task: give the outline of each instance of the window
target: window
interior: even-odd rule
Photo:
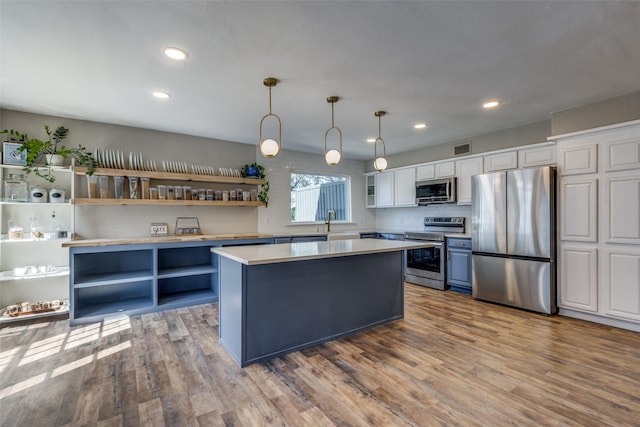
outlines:
[[[351,221],[350,192],[350,177],[346,176],[299,172],[291,172],[291,219],[293,223],[302,222],[326,221],[328,210],[336,211],[336,221]]]

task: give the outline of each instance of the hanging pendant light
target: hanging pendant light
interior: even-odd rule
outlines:
[[[334,105],[340,98],[337,96],[331,96],[327,98],[327,102],[331,104],[331,127],[326,131],[324,139],[324,144],[325,160],[328,166],[335,166],[339,164],[341,160],[342,154],[342,133],[340,129],[334,125]],[[328,150],[327,147],[327,137],[331,130],[337,130],[339,137],[339,150],[334,149]]]
[[[378,172],[382,172],[387,168],[386,151],[386,146],[384,141],[381,136],[381,117],[387,113],[384,111],[378,111],[373,114],[378,117],[379,127],[378,137],[374,143],[374,167]],[[382,156],[378,157],[378,151],[377,149],[379,141],[382,145]]]
[[[259,142],[261,154],[267,158],[273,158],[277,156],[281,149],[281,138],[282,130],[281,121],[278,115],[272,113],[272,107],[271,88],[275,86],[278,82],[277,78],[269,77],[264,79],[263,84],[269,88],[269,113],[262,117],[260,124],[260,138]],[[263,124],[266,118],[271,116],[276,118],[278,126],[278,140],[271,138],[267,138],[263,139],[262,133],[263,129]]]

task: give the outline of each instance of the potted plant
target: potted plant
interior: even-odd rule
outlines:
[[[241,173],[242,177],[248,178],[265,179],[266,177],[265,172],[265,168],[255,162],[251,164],[247,164],[242,167]],[[265,205],[265,207],[268,206],[268,202],[269,198],[268,194],[269,190],[269,183],[268,181],[261,185],[258,193],[258,197]]]
[[[12,130],[4,130],[0,133],[7,134],[12,142],[17,142],[23,144],[17,151],[26,152],[26,163],[23,169],[26,173],[34,173],[38,176],[52,183],[56,180],[52,172],[52,166],[61,166],[66,158],[71,158],[75,159],[77,165],[87,167],[87,175],[92,175],[96,168],[97,164],[93,154],[80,144],[78,147],[67,147],[62,142],[67,136],[69,130],[63,126],[59,126],[55,131],[51,131],[48,125],[44,126],[49,140],[30,139],[27,134]]]

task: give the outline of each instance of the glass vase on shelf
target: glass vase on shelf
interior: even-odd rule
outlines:
[[[4,200],[10,202],[29,202],[29,195],[28,184],[25,178],[24,174],[18,173],[10,173],[8,178],[4,182]]]
[[[8,236],[9,240],[20,240],[24,239],[24,231],[22,226],[18,225],[16,221],[12,218],[10,217],[8,221]]]
[[[43,239],[45,236],[40,227],[38,223],[37,217],[33,216],[31,217],[30,228],[30,238],[33,239]]]

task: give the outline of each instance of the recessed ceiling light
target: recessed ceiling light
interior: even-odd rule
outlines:
[[[483,104],[483,108],[487,109],[494,108],[500,105],[500,102],[496,100],[491,100],[493,101],[489,101]]]
[[[155,97],[161,99],[167,99],[171,97],[172,96],[168,93],[163,91],[153,91],[152,94]]]
[[[374,143],[376,140],[376,138],[369,138],[365,141],[368,143]]]
[[[166,56],[172,59],[181,61],[187,59],[188,55],[185,51],[178,48],[172,47],[168,47],[163,50],[163,51]]]
[[[415,124],[414,127],[416,129],[423,129],[427,127],[428,126],[424,123],[417,123],[419,124]]]

